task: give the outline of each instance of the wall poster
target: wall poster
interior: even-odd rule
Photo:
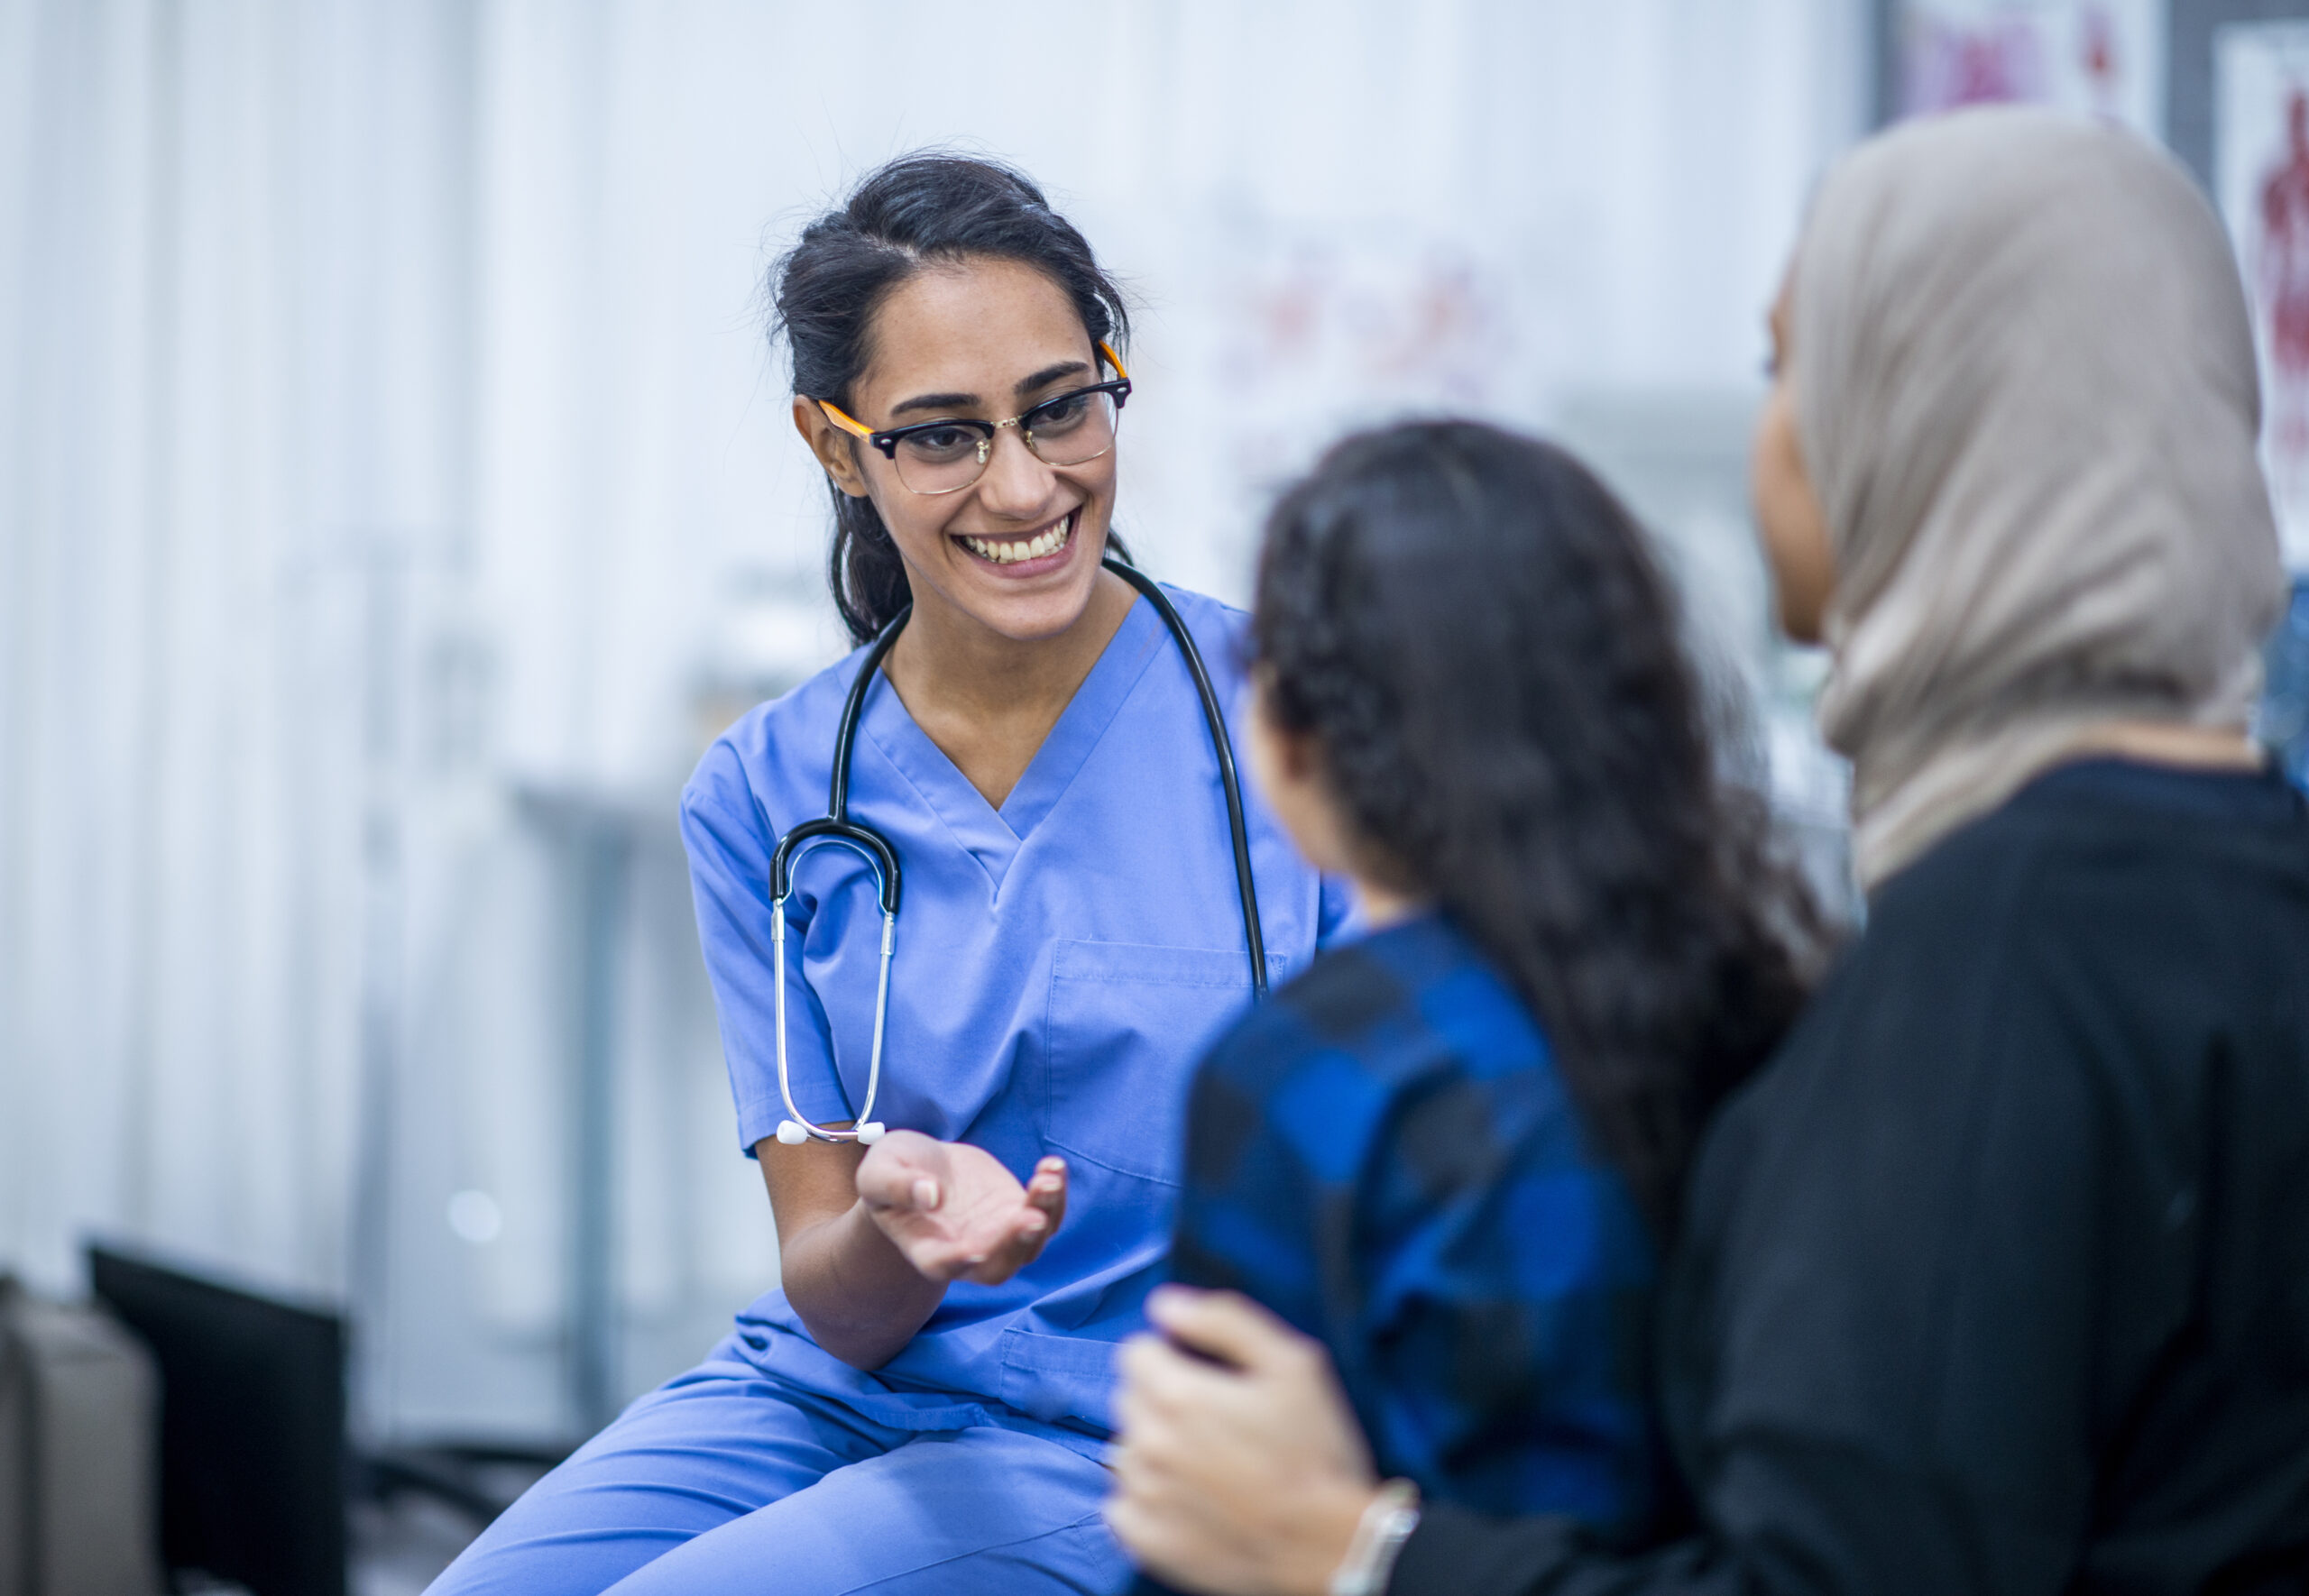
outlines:
[[[2218,28],[2212,41],[2212,173],[2215,197],[2236,244],[2254,320],[2263,392],[2263,452],[2289,566],[2296,573],[2293,603],[2268,647],[2268,689],[2257,729],[2297,781],[2309,787],[2309,21],[2240,22]]]
[[[2161,134],[2164,121],[2165,7],[2161,0],[1899,0],[1894,8],[1897,110],[1903,116],[1942,111],[1970,104],[2011,102],[2048,105],[2111,117],[2153,137]]]
[[[2263,447],[2290,566],[2309,572],[2309,22],[2233,23],[2214,35],[2214,193],[2237,246],[2255,324],[2263,389]]]

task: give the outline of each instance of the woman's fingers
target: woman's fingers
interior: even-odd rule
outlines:
[[[1019,1195],[1019,1205],[1001,1218],[998,1240],[971,1257],[966,1277],[981,1284],[1002,1283],[1034,1261],[1064,1218],[1066,1206],[1067,1169],[1063,1160],[1050,1156],[1040,1160]]]
[[[1027,1211],[1021,1218],[1020,1234],[1035,1240],[1037,1246],[1059,1227],[1064,1217],[1068,1186],[1065,1161],[1055,1157],[1040,1160],[1026,1188],[1025,1200]]]
[[[1256,1370],[1303,1362],[1311,1355],[1315,1344],[1265,1308],[1236,1292],[1200,1290],[1166,1284],[1151,1294],[1146,1307],[1150,1320],[1174,1342],[1239,1370]]]
[[[892,1131],[868,1151],[858,1169],[854,1181],[859,1197],[876,1209],[936,1208],[944,1201],[949,1183],[947,1178],[950,1163],[946,1144],[916,1132]]]
[[[1044,1217],[1044,1223],[1042,1234],[1046,1234],[1058,1229],[1065,1215],[1069,1186],[1067,1167],[1063,1160],[1051,1157],[1041,1160],[1029,1181],[1026,1192],[1027,1204]]]
[[[1068,1188],[1067,1168],[1063,1159],[1049,1157],[1040,1160],[1027,1187],[1025,1197],[1027,1211],[1020,1223],[1019,1235],[1032,1245],[1033,1252],[1023,1261],[1030,1261],[1063,1222],[1065,1215]]]
[[[1054,1223],[1040,1209],[1029,1209],[1014,1218],[1010,1232],[999,1246],[971,1258],[966,1277],[980,1284],[1000,1284],[1035,1260],[1055,1229]]]
[[[891,1160],[891,1164],[859,1164],[857,1188],[863,1204],[878,1210],[934,1209],[947,1200],[947,1190],[933,1173]]]
[[[1243,1374],[1184,1352],[1158,1335],[1143,1334],[1124,1342],[1116,1360],[1122,1381],[1113,1400],[1118,1433],[1131,1444],[1144,1443],[1159,1455],[1177,1441],[1179,1420],[1188,1420],[1198,1431],[1200,1444],[1217,1441],[1220,1435],[1257,1420],[1242,1399],[1251,1388]]]
[[[1360,1472],[1369,1470],[1367,1451],[1321,1347],[1262,1314],[1255,1333],[1265,1345],[1237,1341],[1235,1349],[1260,1361],[1254,1363],[1219,1363],[1154,1333],[1132,1337],[1120,1345],[1117,1361],[1119,1384],[1112,1403],[1120,1440],[1168,1464],[1205,1471],[1229,1466],[1217,1454],[1253,1462],[1253,1472],[1264,1472],[1266,1460],[1292,1455],[1292,1466]]]
[[[1053,1157],[1040,1160],[1024,1186],[988,1152],[967,1143],[944,1143],[917,1133],[892,1132],[869,1151],[856,1176],[859,1196],[915,1268],[928,1279],[1000,1283],[1034,1261],[1065,1216],[1068,1183],[1065,1160]]]

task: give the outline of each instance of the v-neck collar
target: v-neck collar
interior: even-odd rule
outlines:
[[[915,788],[964,849],[979,860],[997,893],[1021,845],[1068,790],[1152,660],[1165,633],[1163,622],[1143,598],[1136,599],[998,812],[916,722],[886,677],[872,685],[861,716],[860,734],[871,739]]]

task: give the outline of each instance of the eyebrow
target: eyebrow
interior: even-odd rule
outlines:
[[[934,393],[910,398],[891,407],[893,415],[921,409],[954,409],[967,408],[980,402],[977,395],[961,393]]]
[[[1022,397],[1063,377],[1089,371],[1092,370],[1087,362],[1077,360],[1061,362],[1046,368],[1018,382],[1014,391]]]
[[[966,393],[934,393],[912,397],[891,407],[892,415],[927,409],[949,410],[969,408],[981,402],[978,395]],[[1089,363],[1077,360],[1057,363],[1041,370],[1016,384],[1015,392],[1021,396],[1030,393],[1061,378],[1090,371]]]

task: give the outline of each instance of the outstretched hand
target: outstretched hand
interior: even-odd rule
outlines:
[[[876,1224],[918,1272],[930,1280],[1000,1284],[1035,1259],[1064,1217],[1067,1191],[1066,1164],[1056,1157],[1043,1158],[1025,1186],[989,1152],[966,1143],[942,1142],[915,1132],[892,1130],[872,1146],[856,1171],[856,1191]]]

